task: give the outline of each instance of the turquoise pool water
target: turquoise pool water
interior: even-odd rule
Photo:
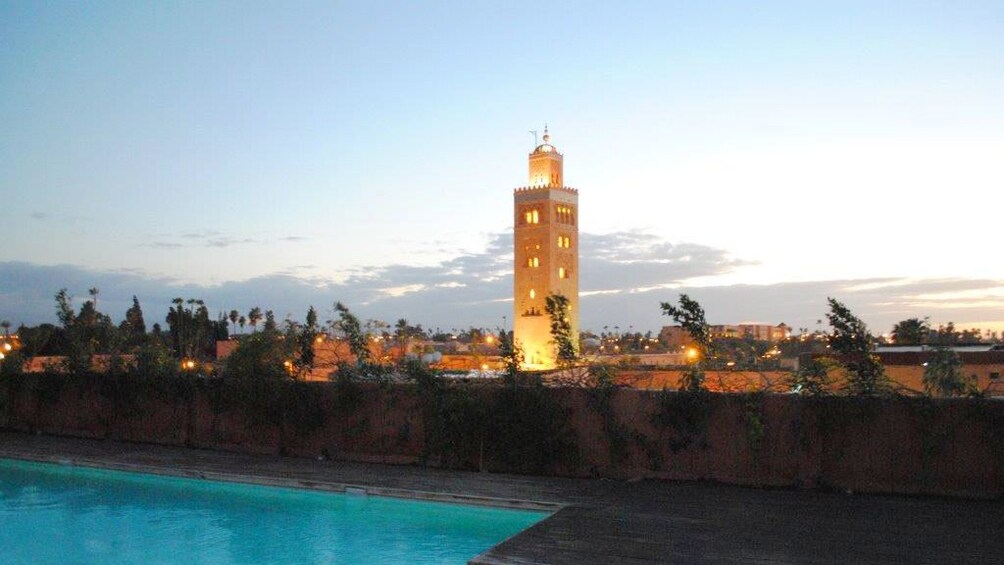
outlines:
[[[16,563],[464,563],[495,544],[546,517],[547,513],[245,485],[0,459],[0,563]]]

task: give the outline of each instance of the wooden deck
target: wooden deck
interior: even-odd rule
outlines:
[[[359,487],[375,494],[556,510],[556,514],[474,559],[471,563],[638,564],[667,563],[695,564],[882,563],[1004,563],[1004,501],[901,497],[764,490],[709,484],[644,481],[639,483],[470,473],[411,467],[257,456],[105,441],[0,433],[0,457],[62,462],[167,474],[331,490]]]

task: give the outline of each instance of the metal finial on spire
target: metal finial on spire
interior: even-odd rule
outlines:
[[[549,143],[550,137],[547,124],[545,123],[544,133],[543,138],[544,143]]]

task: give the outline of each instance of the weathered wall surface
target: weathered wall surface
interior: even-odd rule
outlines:
[[[799,397],[792,395],[677,394],[617,388],[604,391],[581,389],[543,389],[545,404],[566,415],[572,450],[557,451],[534,472],[557,475],[700,480],[769,487],[822,488],[868,492],[934,494],[956,496],[997,497],[1004,495],[1004,402],[985,400],[935,400],[912,398]],[[261,386],[214,380],[135,380],[33,374],[0,380],[0,429],[82,437],[101,438],[221,450],[413,464],[449,465],[500,472],[521,470],[495,454],[494,436],[507,427],[505,414],[493,413],[501,388],[492,386],[462,387],[451,405],[439,396],[434,409],[429,395],[412,385],[301,383]],[[447,429],[433,440],[428,430]],[[525,437],[526,443],[540,443],[540,437]]]

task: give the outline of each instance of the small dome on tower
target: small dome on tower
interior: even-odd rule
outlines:
[[[543,136],[543,144],[539,145],[535,148],[534,153],[558,153],[555,147],[549,143],[550,141],[550,137],[548,129],[545,124],[545,128]]]

